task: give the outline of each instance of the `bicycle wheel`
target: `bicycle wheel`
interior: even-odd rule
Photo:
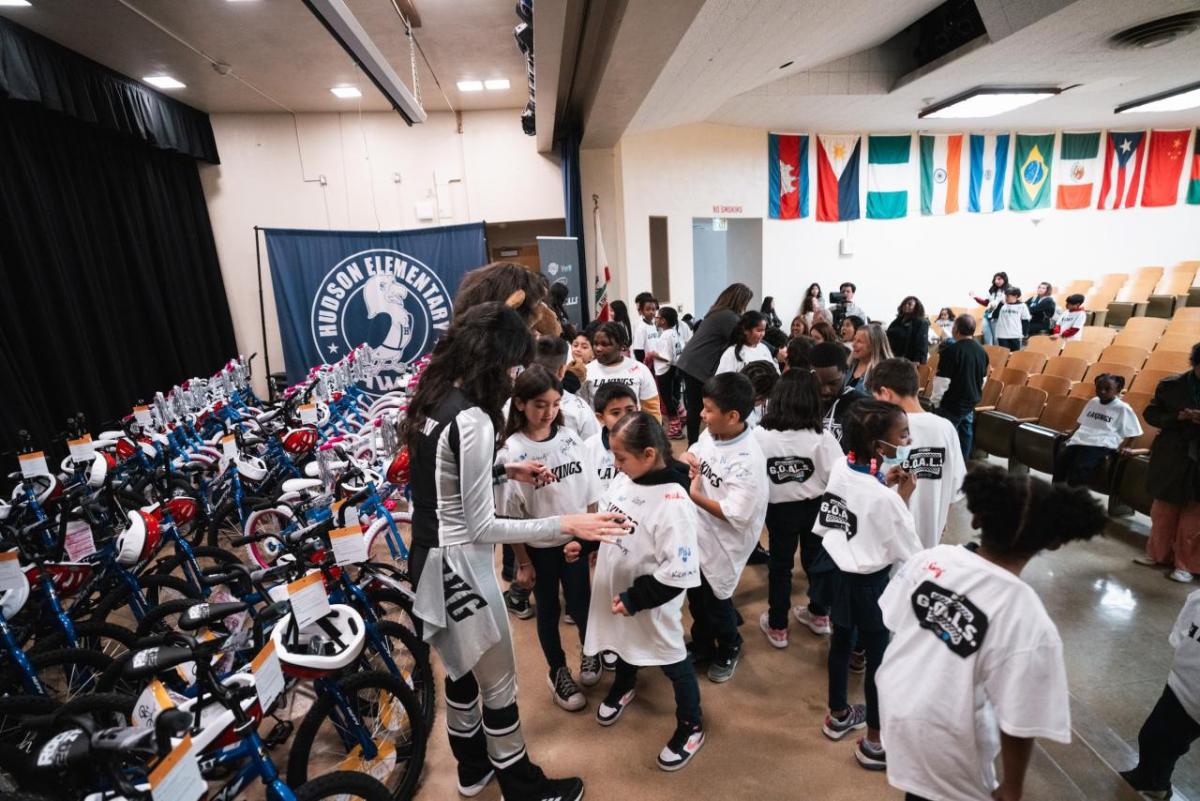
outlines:
[[[178,624],[179,617],[188,609],[203,602],[194,599],[182,598],[163,602],[152,608],[138,624],[136,635],[138,639],[150,636],[181,630]]]
[[[149,610],[172,599],[196,598],[197,593],[190,589],[185,581],[174,576],[151,574],[144,574],[137,579]],[[131,599],[130,589],[126,584],[120,584],[101,600],[91,618],[96,621],[110,621],[118,624],[136,628],[137,620],[129,606]]]
[[[59,707],[58,702],[45,696],[29,695],[11,695],[0,697],[0,798],[7,798],[19,788],[27,786],[31,778],[30,770],[34,756],[33,751],[38,734],[26,725],[27,719],[49,714]]]
[[[28,658],[33,673],[42,685],[46,696],[61,703],[95,691],[100,677],[113,662],[111,658],[97,652],[82,649],[64,648],[32,654]],[[21,671],[9,665],[0,679],[0,687],[21,687]]]
[[[339,801],[391,801],[392,796],[386,787],[377,780],[365,774],[351,771],[338,771],[317,778],[300,786],[295,792],[297,801],[320,801],[324,799],[335,799]]]
[[[396,665],[416,697],[421,710],[421,719],[427,732],[431,730],[436,711],[436,683],[429,655],[429,647],[404,626],[394,621],[386,620],[375,624],[383,638]],[[369,670],[386,672],[385,663],[379,654],[372,649],[369,641],[364,653],[364,659]]]
[[[237,555],[224,549],[205,545],[193,545],[192,550],[195,561],[202,573],[210,568],[218,568],[237,563],[241,561]],[[172,575],[186,581],[186,577],[183,571],[185,562],[184,555],[177,550],[174,555],[160,562],[154,570],[155,575]]]
[[[341,708],[334,693],[321,693],[297,729],[288,761],[287,777],[289,786],[298,787],[312,777],[347,769],[368,774],[381,781],[397,801],[408,801],[414,793],[422,771],[427,741],[427,732],[421,722],[419,703],[405,682],[387,673],[374,671],[353,674],[339,681],[338,686],[349,708]],[[379,750],[373,760],[363,760],[358,740],[364,734]],[[346,725],[349,720],[358,720],[357,726]]]
[[[227,498],[213,512],[208,522],[207,542],[209,546],[221,548],[231,552],[236,550],[231,544],[232,540],[243,536],[243,526],[241,517],[237,506],[232,498]],[[242,509],[250,510],[269,502],[267,498],[247,495],[243,497]]]
[[[398,623],[406,628],[417,640],[417,627],[412,608],[412,599],[403,592],[389,587],[367,588],[366,593],[375,614],[382,619]]]
[[[87,621],[74,624],[76,639],[80,647],[92,651],[96,651],[114,659],[132,648],[137,638],[136,634],[127,628],[111,623],[100,621]],[[65,633],[59,630],[41,636],[36,640],[33,652],[37,653],[69,647]]]

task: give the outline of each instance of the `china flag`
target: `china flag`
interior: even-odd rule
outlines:
[[[1187,157],[1187,147],[1191,131],[1187,129],[1176,131],[1153,131],[1150,138],[1141,206],[1147,207],[1170,206],[1176,204],[1180,179]]]

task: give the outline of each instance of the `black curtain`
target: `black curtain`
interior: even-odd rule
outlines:
[[[573,127],[565,132],[559,142],[565,213],[565,235],[577,238],[578,260],[579,268],[576,272],[579,283],[578,290],[581,301],[580,306],[584,327],[591,321],[592,303],[587,300],[593,296],[587,277],[584,237],[584,217],[581,193],[581,181],[579,165],[580,133]]]
[[[0,363],[0,449],[11,450],[17,429],[28,428],[39,447],[52,447],[69,414],[86,412],[92,429],[130,412],[132,404],[191,376],[212,374],[237,352],[232,324],[196,161],[190,156],[153,147],[127,134],[114,133],[28,102],[0,101]]]

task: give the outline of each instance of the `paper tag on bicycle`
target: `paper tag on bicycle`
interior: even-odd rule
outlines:
[[[175,703],[165,687],[158,679],[154,679],[141,693],[135,703],[132,719],[134,727],[151,728],[158,714],[163,711],[174,707]]]
[[[43,452],[38,451],[18,455],[21,473],[24,478],[32,478],[41,475],[49,475],[46,458]]]
[[[64,545],[69,561],[77,562],[95,553],[96,549],[92,530],[87,521],[73,520],[67,523],[64,541]]]
[[[133,406],[134,418],[138,424],[144,428],[152,425],[153,420],[149,406]]]
[[[361,744],[356,744],[345,759],[337,766],[337,770],[365,773],[380,781],[385,781],[393,774],[397,761],[395,745],[390,740],[378,739],[374,741],[377,753],[373,759],[364,759],[362,755],[362,748]]]
[[[198,759],[193,747],[190,733],[150,772],[149,779],[153,801],[198,801],[206,795],[207,785],[200,772]]]
[[[68,446],[71,459],[77,463],[83,462],[88,463],[92,461],[95,452],[93,442],[90,435],[86,434],[78,439],[68,440]]]
[[[318,418],[316,404],[312,403],[306,403],[298,406],[297,408],[301,422],[307,425],[316,425]]]
[[[347,506],[341,519],[349,525],[359,524],[361,518],[361,514],[358,506]],[[334,500],[331,506],[331,512],[335,519],[338,517],[340,511],[345,504],[345,499]]]
[[[296,625],[302,629],[330,614],[331,610],[321,571],[311,571],[304,578],[288,583],[288,595]]]
[[[400,698],[382,690],[378,699],[379,707],[379,719],[388,731],[394,732],[402,730],[408,722],[408,715]]]
[[[333,530],[330,534],[330,538],[335,558],[336,564],[341,565],[357,564],[367,560],[368,556],[366,541],[360,525],[355,522],[353,525]]]
[[[224,460],[234,460],[237,456],[237,451],[236,438],[234,434],[225,435],[221,440],[221,445]]]
[[[276,651],[274,641],[269,641],[251,662],[251,667],[255,680],[256,689],[262,711],[266,714],[283,691],[285,686],[285,682],[279,657]]]
[[[24,587],[26,580],[20,567],[18,550],[10,550],[0,554],[0,590],[6,590]]]

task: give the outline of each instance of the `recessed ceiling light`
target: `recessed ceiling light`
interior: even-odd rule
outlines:
[[[0,0],[0,7],[27,7],[32,4],[28,0]]]
[[[927,108],[918,114],[918,118],[976,118],[996,116],[1059,94],[1061,90],[1055,87],[1042,87],[1036,88],[1023,87],[1019,88],[977,88]]]
[[[185,84],[168,75],[153,75],[149,76],[145,76],[142,80],[158,89],[168,90],[185,88]]]
[[[335,86],[330,89],[331,93],[337,97],[343,99],[349,99],[361,97],[361,92],[355,86]]]
[[[493,79],[484,81],[484,85],[487,90],[506,90],[510,88],[510,81],[507,79]]]
[[[1113,113],[1142,112],[1158,112],[1177,111],[1200,107],[1200,82],[1198,82],[1124,104],[1117,107]]]
[[[478,80],[463,80],[457,82],[458,91],[467,92],[482,91],[484,87],[483,82]]]

